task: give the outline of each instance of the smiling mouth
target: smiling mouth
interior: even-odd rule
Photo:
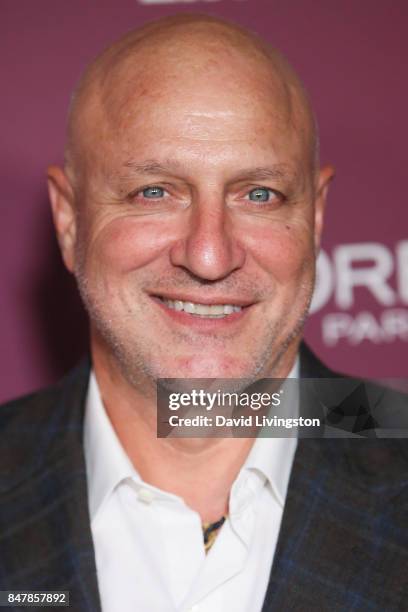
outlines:
[[[246,307],[230,304],[207,304],[197,303],[189,301],[173,300],[158,296],[156,297],[161,303],[165,304],[168,308],[177,312],[184,312],[199,318],[216,319],[226,318],[235,313],[241,312]]]

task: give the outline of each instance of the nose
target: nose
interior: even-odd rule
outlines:
[[[176,266],[184,267],[196,276],[209,281],[221,280],[226,277],[232,272],[242,267],[245,261],[245,250],[239,243],[239,237],[234,235],[231,218],[230,218],[223,202],[211,203],[207,198],[206,202],[195,202],[189,209],[184,232],[184,236],[173,244],[170,254],[171,263]]]

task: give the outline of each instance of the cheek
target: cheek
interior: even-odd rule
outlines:
[[[277,282],[282,284],[301,279],[307,271],[313,275],[314,263],[314,253],[313,236],[309,229],[303,224],[282,224],[259,227],[256,231],[252,232],[247,242],[247,248],[257,263],[267,274],[272,275]]]
[[[103,268],[125,273],[147,265],[159,255],[162,250],[166,248],[168,240],[163,223],[147,219],[123,217],[109,222],[94,230],[88,242],[87,257],[88,264],[99,265]]]

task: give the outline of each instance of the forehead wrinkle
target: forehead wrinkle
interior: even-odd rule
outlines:
[[[260,166],[244,168],[236,172],[229,182],[236,182],[248,180],[265,180],[269,179],[276,180],[284,180],[286,179],[293,180],[298,177],[298,173],[295,168],[288,164],[282,163],[265,166]],[[143,162],[138,162],[131,158],[124,162],[123,167],[131,169],[132,173],[144,175],[152,175],[156,174],[169,175],[176,171],[181,171],[185,170],[185,165],[176,160],[166,160],[162,163],[155,160],[147,160]]]
[[[134,160],[130,159],[124,162],[124,167],[129,168],[136,172],[141,174],[158,173],[168,173],[175,169],[183,169],[184,165],[176,160],[168,160],[163,163],[153,160],[149,160],[139,163]],[[268,178],[285,178],[288,174],[293,175],[294,173],[287,164],[275,164],[273,165],[264,167],[258,166],[242,170],[237,172],[237,176],[255,176]]]

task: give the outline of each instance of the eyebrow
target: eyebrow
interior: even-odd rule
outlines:
[[[129,168],[133,171],[139,174],[168,174],[172,172],[176,169],[180,169],[181,165],[177,162],[168,160],[163,164],[157,161],[153,160],[148,160],[142,163],[138,163],[132,160],[127,160],[124,164],[124,168]]]
[[[238,173],[236,180],[249,180],[247,179],[258,180],[268,179],[281,180],[295,177],[295,172],[289,165],[285,164],[276,164],[269,167],[257,167],[246,169]]]
[[[235,176],[230,182],[235,182],[247,180],[261,180],[270,179],[277,180],[292,179],[297,175],[292,167],[284,163],[280,163],[265,167],[258,166],[241,170]],[[124,167],[129,169],[138,174],[170,174],[183,168],[183,165],[174,160],[166,160],[164,164],[154,160],[149,160],[139,163],[131,159],[124,162]]]

